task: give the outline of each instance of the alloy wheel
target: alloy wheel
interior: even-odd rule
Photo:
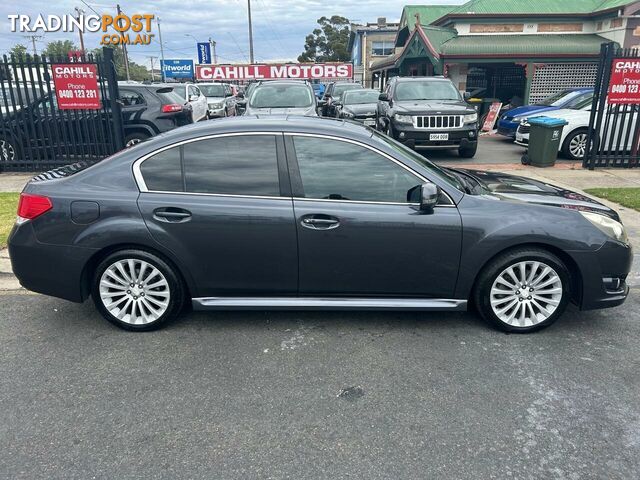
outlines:
[[[491,288],[490,297],[491,308],[498,319],[508,325],[515,327],[532,327],[545,321],[554,313],[562,301],[563,291],[562,280],[556,271],[548,265],[539,261],[524,261],[512,265],[503,270],[496,278]]]
[[[171,294],[169,284],[166,278],[158,269],[148,262],[138,259],[122,259],[112,264],[105,270],[100,279],[99,288],[100,300],[111,315],[122,322],[134,325],[145,325],[157,320],[168,310]]]
[[[133,138],[126,142],[126,148],[128,148],[141,142],[143,141],[139,138]]]
[[[0,139],[0,161],[7,162],[13,161],[15,158],[15,148],[10,142],[6,140]]]
[[[583,158],[585,154],[586,150],[587,140],[587,133],[579,133],[572,138],[569,144],[569,150],[571,154],[575,158]]]

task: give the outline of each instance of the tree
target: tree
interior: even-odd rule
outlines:
[[[131,80],[139,81],[150,80],[152,76],[146,66],[135,63],[129,57],[129,74]],[[107,47],[112,49],[115,67],[118,80],[126,80],[126,72],[124,64],[124,56],[122,48]],[[102,55],[102,48],[93,49],[93,55]]]
[[[54,41],[48,43],[45,48],[42,52],[42,55],[49,57],[67,57],[69,52],[73,51],[77,51],[80,49],[76,44],[69,40],[60,40]]]
[[[8,53],[11,57],[12,54],[15,58],[22,58],[26,55],[27,51],[27,47],[25,45],[21,44],[17,44],[11,48]]]
[[[306,36],[305,41],[304,52],[298,57],[298,61],[305,62],[345,61],[350,58],[350,54],[347,49],[350,33],[350,23],[348,19],[344,17],[335,15],[329,18],[322,16],[317,22],[321,28],[314,29],[312,33]]]

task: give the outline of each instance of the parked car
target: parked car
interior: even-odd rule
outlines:
[[[341,101],[336,104],[337,114],[338,118],[342,118],[361,122],[366,125],[375,128],[376,124],[376,113],[379,91],[374,89],[357,89],[343,92]]]
[[[586,100],[590,100],[593,96],[593,88],[571,88],[550,96],[537,104],[510,109],[498,119],[497,133],[511,138],[515,138],[517,129],[521,121],[528,116],[545,112],[549,113],[556,110],[574,108],[578,105],[582,104]]]
[[[389,136],[414,149],[457,149],[460,156],[464,158],[471,158],[476,154],[479,123],[477,111],[467,103],[459,91],[449,79],[442,77],[394,77],[388,84],[384,92],[380,95],[377,110],[377,126]]]
[[[208,118],[214,118],[232,116],[237,115],[236,104],[235,97],[232,90],[231,85],[222,83],[201,83],[197,85],[207,99],[208,107]]]
[[[316,107],[316,98],[310,84],[304,81],[290,80],[280,80],[276,81],[261,82],[256,85],[250,94],[244,115],[253,115],[290,114],[312,116],[317,116]]]
[[[177,84],[172,84],[175,92],[182,98],[184,102],[191,105],[193,114],[193,122],[197,122],[204,119],[208,118],[208,102],[206,96],[202,93],[197,85],[188,83],[181,83]]]
[[[129,147],[146,139],[181,126],[191,124],[193,116],[191,106],[183,104],[183,100],[170,86],[153,84],[149,85],[127,83],[126,85],[119,85],[119,98],[121,105],[125,135],[125,146]]]
[[[531,115],[529,118],[533,118],[544,115],[565,120],[568,124],[564,126],[559,144],[559,151],[567,158],[574,160],[581,160],[584,156],[586,149],[589,123],[592,104],[592,100],[586,100],[577,108],[556,110],[548,115],[542,114]],[[528,147],[530,131],[531,126],[526,119],[523,119],[517,131],[515,143],[523,146]],[[631,147],[630,143],[626,147]],[[619,131],[618,127],[615,131]]]
[[[242,117],[221,122],[206,122],[178,129],[125,150],[88,169],[59,169],[53,174],[42,174],[28,183],[20,197],[17,220],[8,241],[13,270],[22,285],[29,290],[77,302],[92,296],[99,313],[117,326],[131,330],[155,329],[179,315],[186,301],[197,310],[226,309],[384,309],[458,311],[473,303],[488,322],[503,330],[522,333],[536,331],[555,322],[571,300],[584,310],[622,305],[628,293],[626,281],[634,257],[618,214],[603,204],[575,192],[533,180],[497,173],[441,168],[391,138],[356,123],[297,116],[265,119]]]
[[[348,90],[359,89],[363,89],[362,84],[350,82],[332,82],[327,85],[326,88],[323,99],[318,103],[321,110],[321,115],[325,117],[336,117],[336,110],[333,103],[341,97],[342,93]]]
[[[311,85],[317,98],[320,99],[323,97],[326,89],[326,85],[323,83],[315,83]]]
[[[94,127],[108,133],[112,119],[101,110],[86,110],[74,115],[62,114],[58,108],[56,96],[52,93],[39,92],[40,97],[32,97],[19,109],[2,114],[2,122],[0,126],[0,162],[12,162],[20,158],[28,151],[32,151],[37,158],[50,158],[52,149],[65,156],[72,159],[90,152],[110,150],[111,135],[99,135],[93,132]],[[182,99],[174,93],[172,87],[164,85],[148,85],[128,83],[119,85],[119,100],[122,113],[125,145],[129,147],[148,138],[192,122],[192,114],[190,105],[183,105]]]

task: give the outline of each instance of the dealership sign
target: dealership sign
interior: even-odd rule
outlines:
[[[55,92],[59,109],[64,110],[99,109],[101,108],[97,79],[97,69],[95,64],[71,63],[73,64],[56,64],[52,65],[52,69]]]
[[[198,64],[209,64],[212,62],[211,55],[211,44],[207,42],[199,42],[197,44]]]
[[[193,74],[194,70],[193,65],[193,60],[166,59],[161,61],[161,68],[164,73],[165,78],[193,78]]]
[[[640,104],[640,60],[619,58],[613,60],[608,99],[608,104]]]
[[[196,78],[201,81],[224,80],[261,80],[284,79],[351,79],[353,75],[353,65],[349,63],[333,63],[329,64],[274,64],[266,65],[262,64],[240,65],[196,65]]]

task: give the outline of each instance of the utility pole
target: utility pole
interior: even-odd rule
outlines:
[[[251,0],[248,0],[248,16],[249,38],[250,59],[250,63],[253,64],[254,62],[254,57],[253,38],[252,27],[251,6]]]
[[[160,23],[160,18],[156,16],[158,31],[159,38],[161,53],[161,62],[160,66],[161,70],[161,76],[163,83],[166,82],[166,79],[164,67],[164,61],[165,61],[163,45],[161,30]]]
[[[154,81],[155,81],[154,68],[154,60],[159,57],[152,56],[148,56],[146,57],[150,59],[151,67],[151,80]]]
[[[80,47],[82,55],[86,54],[85,53],[85,50],[83,34],[83,29],[79,27],[79,33]],[[78,16],[78,20],[80,24],[81,23],[80,21],[81,15],[84,15],[85,11],[77,7],[75,7],[75,10]]]
[[[210,36],[209,38],[209,42],[211,46],[212,50],[213,62],[215,64],[219,63],[217,61],[216,47],[216,43]]]
[[[122,44],[123,53],[124,57],[124,64],[127,81],[130,81],[129,62],[126,44],[124,41]],[[117,4],[117,11],[118,15],[121,15],[122,13],[121,9],[119,4]],[[118,22],[119,24],[120,26],[120,22]]]
[[[33,35],[24,35],[24,37],[30,39],[32,43],[33,52],[34,56],[37,55],[37,51],[36,42],[37,41],[44,38],[43,36]]]

